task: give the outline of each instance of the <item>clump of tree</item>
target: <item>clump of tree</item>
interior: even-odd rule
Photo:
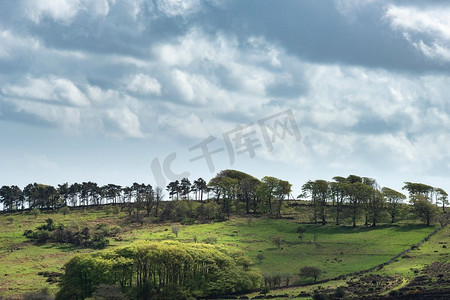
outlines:
[[[66,226],[62,224],[55,224],[52,218],[48,218],[45,223],[39,226],[34,230],[26,230],[23,235],[39,244],[44,244],[48,242],[63,243],[67,243],[82,247],[88,247],[98,249],[104,249],[109,243],[108,237],[115,236],[120,232],[120,228],[116,226],[112,227],[109,227],[105,224],[98,224],[92,229],[85,227],[81,228],[77,226]]]
[[[87,255],[78,255],[71,259],[65,266],[65,272],[60,283],[61,288],[55,299],[84,299],[90,296],[103,285],[113,285],[130,298],[139,299],[184,299],[190,297],[204,297],[229,293],[246,291],[259,288],[262,279],[260,274],[251,270],[245,260],[240,253],[233,253],[223,248],[204,244],[189,244],[174,242],[151,243],[141,242],[132,245],[104,252]]]
[[[382,217],[385,201],[381,192],[375,180],[371,178],[350,175],[346,178],[337,176],[333,178],[333,182],[322,180],[308,181],[302,187],[302,194],[298,197],[306,197],[310,198],[310,206],[312,207],[314,223],[320,223],[324,226],[327,222],[327,217],[331,214],[335,214],[335,225],[340,224],[344,207],[346,208],[354,226],[359,218],[364,214],[366,227],[370,222],[373,227],[379,222]]]
[[[322,274],[322,270],[316,267],[307,267],[309,266],[300,268],[299,277],[302,278],[313,278],[314,282],[317,281],[318,277]]]
[[[420,183],[406,182],[403,188],[409,192],[409,198],[410,202],[413,206],[413,210],[416,215],[428,226],[432,220],[438,213],[437,208],[437,200],[435,205],[432,204],[434,193],[438,194],[442,197],[445,197],[446,192],[441,189],[437,189],[431,186]],[[445,205],[444,208],[445,211]]]
[[[413,205],[413,210],[418,217],[428,226],[430,225],[433,219],[437,214],[437,210],[436,206],[431,203],[426,197],[420,194],[415,194],[410,197],[410,201]]]

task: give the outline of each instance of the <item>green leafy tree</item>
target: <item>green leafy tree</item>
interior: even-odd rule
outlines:
[[[431,203],[428,199],[427,197],[422,194],[415,194],[410,197],[410,201],[413,205],[413,209],[417,216],[428,226],[430,225],[432,220],[437,214],[437,210],[436,206]]]
[[[399,215],[400,214],[403,201],[405,201],[406,197],[405,195],[395,190],[385,187],[383,187],[382,192],[387,204],[386,209],[387,207],[387,211],[391,217],[391,223],[395,223],[396,219]]]
[[[449,204],[448,199],[448,195],[446,191],[445,191],[441,188],[437,188],[435,189],[436,201],[436,205],[440,204],[442,205],[442,209],[445,214],[446,210],[445,212],[445,206]]]
[[[315,282],[318,278],[322,273],[322,272],[319,268],[315,267],[302,267],[301,269],[300,267],[299,277],[304,278],[313,278]]]
[[[188,199],[189,201],[189,195],[191,191],[191,187],[192,187],[190,180],[187,178],[183,178],[180,183],[180,187],[181,195],[183,199]]]

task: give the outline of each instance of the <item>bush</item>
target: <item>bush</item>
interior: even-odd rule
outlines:
[[[23,296],[22,300],[50,300],[54,299],[49,295],[44,293],[34,292],[36,293],[28,293],[24,295]]]
[[[118,215],[120,212],[120,208],[117,206],[113,206],[112,211],[112,212],[114,215]]]
[[[345,289],[344,287],[338,287],[335,292],[334,295],[335,297],[340,298],[344,298],[346,294]]]
[[[41,244],[45,244],[50,238],[50,234],[49,231],[45,230],[38,230],[35,238],[37,243]]]
[[[172,227],[172,231],[175,235],[177,238],[180,231],[180,227],[176,225],[173,225]]]
[[[40,211],[38,208],[33,208],[30,213],[36,218],[37,218],[38,214],[39,216],[41,212]]]
[[[193,218],[186,218],[182,220],[181,223],[183,225],[193,225],[195,223],[195,219]]]
[[[109,245],[109,240],[104,237],[99,237],[94,239],[93,239],[91,243],[92,243],[92,248],[97,249],[104,249],[105,247]]]
[[[211,237],[205,237],[207,238],[203,239],[203,243],[210,244],[216,244],[217,242],[217,237],[213,236],[209,236]]]
[[[263,254],[259,253],[256,257],[256,259],[260,262],[258,263],[262,263],[262,261],[265,257]]]
[[[70,208],[67,206],[62,207],[59,211],[62,215],[63,213],[63,216],[65,216],[70,213]]]
[[[327,295],[318,293],[315,293],[312,298],[314,300],[326,300],[330,298]]]

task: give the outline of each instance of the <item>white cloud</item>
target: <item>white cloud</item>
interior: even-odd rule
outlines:
[[[335,7],[337,11],[346,17],[350,22],[355,22],[358,17],[359,12],[366,6],[376,1],[377,0],[334,0]]]
[[[110,2],[114,3],[116,0],[97,0],[93,1],[87,0],[41,0],[37,1],[33,0],[26,0],[24,3],[25,9],[30,19],[36,23],[40,23],[43,18],[48,17],[65,24],[70,24],[75,16],[81,11],[85,11],[96,16],[104,16],[108,15],[110,8]]]
[[[0,30],[0,59],[6,59],[17,55],[17,52],[21,52],[25,49],[28,51],[32,51],[37,49],[40,47],[40,43],[37,39],[30,37],[23,37],[19,36],[15,33],[9,30]]]
[[[77,0],[39,0],[41,1],[27,0],[25,4],[28,15],[35,23],[39,23],[42,18],[47,16],[52,18],[57,21],[61,21],[69,23],[71,20],[78,12],[81,8],[81,1]]]
[[[173,113],[175,114],[165,115],[158,118],[158,124],[163,128],[177,135],[185,136],[190,138],[197,139],[203,139],[208,137],[209,135],[207,128],[201,119],[194,113]]]
[[[161,89],[162,89],[161,85],[158,80],[154,78],[144,74],[140,73],[141,74],[136,74],[134,77],[129,80],[130,81],[127,87],[129,91],[143,95],[161,95]]]
[[[140,126],[140,122],[138,116],[128,108],[124,107],[124,108],[111,109],[106,112],[107,120],[110,126],[112,124],[113,129],[117,130],[118,134],[113,132],[108,134],[115,136],[117,135],[121,136],[125,136],[137,138],[143,138],[144,136],[141,130]]]
[[[70,107],[66,107],[55,105],[53,105],[26,100],[12,99],[6,101],[13,103],[17,112],[25,113],[36,116],[40,119],[49,123],[55,124],[69,132],[76,133],[79,131],[79,128],[82,124],[82,117],[80,108]]]
[[[78,106],[84,106],[89,105],[90,102],[84,94],[74,83],[67,79],[51,76],[48,78],[32,78],[30,77],[26,78],[24,85],[8,85],[1,90],[4,95],[11,97],[19,97],[27,99],[33,99],[58,102]]]
[[[429,58],[448,62],[450,59],[450,12],[449,7],[438,7],[418,8],[411,6],[399,6],[391,5],[386,8],[385,17],[390,23],[390,25],[393,30],[402,32],[405,39],[425,56]]]
[[[159,11],[160,11],[167,16],[171,17],[180,16],[186,16],[198,12],[201,8],[201,4],[200,0],[156,0],[157,6]]]

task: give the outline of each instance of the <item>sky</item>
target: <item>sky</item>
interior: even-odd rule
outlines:
[[[238,169],[259,178],[270,175],[293,183],[293,195],[297,196],[306,180],[325,179],[353,174],[375,178],[380,185],[400,190],[405,181],[421,182],[450,191],[450,1],[325,0],[39,0],[0,1],[0,185],[24,185],[35,182],[53,185],[87,181],[103,184],[113,183],[125,186],[137,181],[160,187],[180,177],[212,179],[222,169]]]

